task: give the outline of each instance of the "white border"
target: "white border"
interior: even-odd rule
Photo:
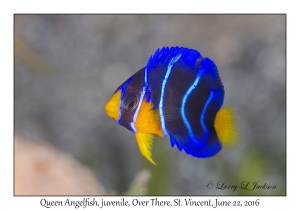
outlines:
[[[300,90],[299,79],[299,36],[299,15],[296,4],[278,1],[248,1],[244,4],[239,1],[187,1],[175,3],[175,1],[151,1],[146,3],[143,1],[116,1],[83,1],[81,5],[75,5],[75,1],[56,1],[6,1],[2,3],[1,18],[1,71],[0,75],[1,81],[0,85],[1,105],[1,149],[1,186],[0,190],[1,196],[1,209],[46,209],[39,204],[41,197],[13,197],[13,152],[13,85],[13,17],[13,13],[32,13],[30,12],[43,13],[109,13],[173,13],[230,13],[234,12],[239,13],[243,12],[252,13],[287,13],[287,67],[289,70],[287,72],[287,99],[288,103],[287,110],[288,127],[287,132],[287,176],[287,196],[279,197],[199,197],[204,200],[216,198],[222,200],[240,200],[240,201],[260,199],[260,206],[256,209],[282,209],[282,207],[298,206],[299,182],[299,147],[296,146],[299,144],[299,108],[300,106],[298,98]],[[64,200],[69,197],[47,197],[55,201],[57,199]],[[159,199],[172,200],[176,197],[159,197]],[[76,209],[73,207],[67,208],[50,208],[53,209]],[[117,197],[105,197],[108,201]],[[106,208],[107,209],[123,209],[119,207]],[[142,209],[153,209],[153,207],[149,206]],[[81,199],[81,197],[70,197],[72,199]],[[211,209],[211,207],[201,207],[201,209]],[[137,197],[142,200],[145,197]],[[134,209],[141,209],[139,206]]]

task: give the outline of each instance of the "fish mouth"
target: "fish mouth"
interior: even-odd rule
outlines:
[[[118,118],[119,113],[118,112],[118,107],[114,106],[113,105],[111,102],[108,102],[105,107],[105,111],[107,115],[115,120],[119,119]]]
[[[106,113],[107,115],[115,120],[116,120],[114,116],[116,116],[116,112],[115,111],[107,110],[106,109]]]

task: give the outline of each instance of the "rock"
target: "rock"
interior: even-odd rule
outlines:
[[[54,147],[43,141],[33,141],[25,139],[19,136],[15,136],[15,160],[14,168],[15,166],[14,193],[16,195],[105,195],[105,190],[97,180],[95,174],[88,168],[82,165],[70,155],[56,149]]]

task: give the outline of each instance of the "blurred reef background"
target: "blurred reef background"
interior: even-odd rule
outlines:
[[[151,195],[286,195],[286,15],[14,15],[14,108],[15,146],[15,194],[59,194],[100,195],[104,194]],[[141,155],[133,133],[118,125],[104,113],[104,106],[118,86],[137,71],[146,65],[150,55],[163,46],[182,46],[199,50],[204,57],[210,57],[217,65],[225,90],[224,105],[235,106],[241,119],[244,137],[239,147],[233,150],[223,150],[214,157],[207,159],[194,158],[170,146],[169,138],[156,138],[154,142],[153,157],[158,166],[153,165]],[[276,186],[276,189],[264,189],[246,190],[240,188],[242,181],[253,183],[259,181],[260,185]],[[237,189],[217,189],[219,180],[225,186],[238,185]],[[211,190],[206,188],[209,181],[215,183]],[[49,184],[49,178],[54,179],[53,184]],[[29,189],[35,187],[44,189],[40,190]],[[81,186],[74,187],[72,182]],[[69,187],[59,187],[64,184]],[[43,176],[48,178],[37,178]]]

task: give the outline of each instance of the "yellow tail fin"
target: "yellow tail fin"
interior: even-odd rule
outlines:
[[[235,147],[240,142],[241,138],[240,120],[237,114],[236,115],[236,110],[232,107],[225,107],[221,109],[220,109],[217,114],[215,120],[215,122],[214,126],[218,137],[223,147]]]

